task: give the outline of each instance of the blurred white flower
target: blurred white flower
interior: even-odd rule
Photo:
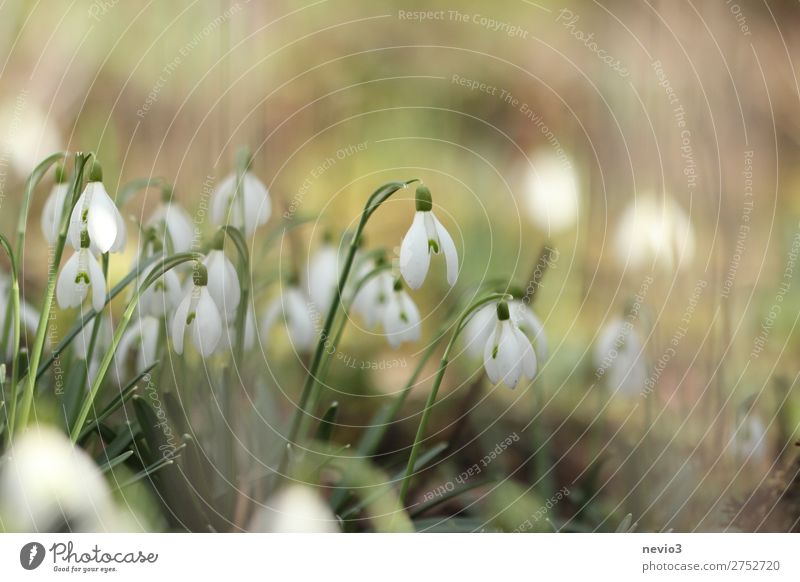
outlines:
[[[526,206],[530,219],[541,228],[551,234],[563,231],[571,227],[577,222],[579,210],[579,199],[578,178],[570,160],[547,151],[539,151],[532,155],[526,178]]]
[[[5,137],[4,144],[7,154],[19,175],[28,176],[43,158],[62,149],[63,141],[54,120],[48,117],[48,113],[32,102],[28,94],[19,94],[15,99],[7,98],[0,106],[0,133]],[[4,95],[10,95],[9,91],[4,90]]]
[[[421,287],[429,270],[431,253],[435,254],[444,253],[447,270],[447,281],[451,287],[455,284],[458,276],[458,257],[456,248],[452,238],[436,217],[432,210],[432,199],[429,189],[424,186],[418,186],[416,193],[416,210],[412,224],[402,242],[400,252],[400,270],[407,284],[413,289],[417,289]]]
[[[53,245],[57,242],[65,204],[70,190],[69,184],[65,181],[57,181],[53,186],[43,209],[41,217],[41,226],[44,237],[48,244]],[[64,179],[63,169],[58,172],[58,180]]]
[[[142,316],[133,321],[122,336],[114,356],[115,364],[124,368],[126,362],[132,351],[136,354],[136,373],[141,372],[156,361],[160,324],[160,319],[150,316]]]
[[[485,345],[496,326],[496,318],[497,302],[486,305],[477,311],[466,324],[462,333],[468,354],[474,358],[483,357]],[[534,344],[537,360],[542,361],[546,359],[548,354],[548,346],[543,327],[539,319],[523,301],[518,299],[508,302],[511,320]]]
[[[111,252],[121,252],[124,248],[126,240],[126,227],[123,219],[115,204],[108,194],[102,182],[102,174],[95,163],[91,171],[90,181],[86,186],[71,214],[68,236],[74,249],[81,249],[81,236],[84,231],[88,232],[92,245],[93,252],[100,254]]]
[[[532,380],[536,376],[537,366],[536,356],[531,342],[522,332],[511,318],[508,303],[501,300],[495,307],[496,316],[494,329],[491,333],[484,347],[484,367],[488,377],[493,384],[497,384],[501,381],[513,390],[522,376]]]
[[[219,309],[225,320],[229,322],[234,315],[241,299],[241,290],[236,269],[226,256],[222,250],[211,250],[203,261],[208,273],[208,291]]]
[[[338,521],[326,503],[313,488],[303,485],[293,484],[286,487],[267,500],[266,504],[255,513],[248,528],[251,532],[274,533],[336,533],[340,532]]]
[[[170,250],[168,254],[187,252],[191,250],[194,236],[194,229],[191,219],[183,208],[177,202],[162,202],[149,218],[144,226],[155,229],[157,234],[162,237],[163,248]]]
[[[240,193],[243,199],[236,198],[236,175],[232,174],[220,182],[213,194],[211,213],[212,220],[217,226],[230,225],[242,229],[246,237],[252,235],[258,227],[264,224],[269,220],[271,213],[271,201],[267,187],[254,175],[248,171],[242,177]]]
[[[93,354],[94,357],[105,352],[111,345],[113,338],[113,327],[110,315],[101,316],[99,327]],[[81,360],[86,360],[95,323],[97,320],[97,316],[83,327],[73,341],[74,353],[77,358]]]
[[[171,335],[175,351],[181,355],[184,350],[184,339],[187,329],[191,332],[192,342],[202,357],[207,357],[214,353],[219,344],[222,333],[223,319],[215,302],[209,293],[208,284],[208,275],[204,266],[197,265],[193,273],[192,283],[189,287],[174,316],[171,328]]]
[[[89,239],[85,231],[81,234],[80,248],[67,261],[58,277],[56,289],[56,296],[59,306],[63,309],[80,306],[86,297],[90,287],[92,292],[92,307],[99,312],[105,304],[106,294],[105,280],[101,266],[89,249]]]
[[[363,318],[366,326],[371,329],[383,321],[385,311],[390,297],[393,292],[394,280],[391,274],[387,269],[376,274],[365,283],[354,297],[352,305],[352,310]],[[362,279],[374,269],[380,265],[374,261],[360,269],[358,279]]]
[[[249,307],[247,310],[245,319],[244,350],[249,351],[255,346],[256,332],[257,326],[256,317],[253,308]],[[235,317],[223,332],[222,339],[222,348],[226,351],[233,351],[236,345],[237,339],[237,331],[234,324]]]
[[[60,432],[51,428],[40,426],[30,428],[16,439],[2,461],[0,472],[0,510],[6,530],[28,532],[62,530],[66,524],[72,532],[91,532],[109,529],[109,525],[116,520],[115,510],[109,488],[98,468],[87,454],[80,448],[75,446]]]
[[[731,450],[735,457],[744,461],[750,461],[757,462],[767,460],[769,455],[768,446],[767,430],[763,422],[755,411],[740,410],[737,420],[737,429],[733,437],[731,445]]]
[[[617,228],[614,240],[614,253],[619,264],[623,267],[646,268],[656,264],[669,271],[681,268],[689,264],[695,255],[695,233],[689,218],[681,207],[670,197],[657,198],[651,195],[644,195],[635,198],[623,214]]]
[[[389,343],[395,349],[405,342],[415,342],[419,340],[421,335],[421,319],[419,311],[416,305],[408,294],[403,288],[401,280],[397,279],[394,283],[383,312],[383,329]]]
[[[141,294],[137,309],[140,315],[147,316],[161,317],[174,311],[179,306],[183,296],[183,292],[180,280],[174,269],[170,269],[165,273]],[[151,264],[141,271],[139,278],[139,285],[143,282],[154,268],[156,264]]]
[[[630,322],[617,318],[604,327],[595,345],[594,358],[596,368],[602,375],[606,386],[611,392],[631,395],[640,394],[644,390],[647,377],[647,369],[642,340]]]
[[[340,273],[340,264],[338,251],[327,239],[312,256],[308,264],[306,272],[306,283],[308,294],[319,313],[327,313],[338,285]]]
[[[283,316],[290,340],[295,349],[302,351],[309,349],[313,346],[316,338],[314,319],[312,315],[311,302],[306,298],[301,290],[294,285],[289,285],[281,294],[270,303],[265,313],[262,329],[262,337],[265,345],[269,343],[268,339],[274,326],[278,321],[279,317]]]

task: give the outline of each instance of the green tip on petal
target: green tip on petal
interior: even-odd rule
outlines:
[[[102,182],[103,178],[103,172],[101,164],[96,160],[92,164],[89,174],[89,182]]]
[[[393,286],[394,291],[397,292],[401,291],[403,288],[402,282],[400,278],[397,278],[394,283]]]
[[[197,286],[207,286],[208,282],[208,273],[206,268],[203,264],[198,262],[195,265],[193,273],[193,283]]]
[[[91,244],[90,238],[87,230],[83,230],[80,234],[80,249],[88,249]]]
[[[429,238],[428,243],[428,247],[429,253],[438,254],[439,252],[439,245],[437,241]]]
[[[424,185],[419,185],[416,190],[416,210],[419,211],[428,212],[432,210],[432,196],[428,187]]]
[[[497,317],[499,321],[505,321],[510,319],[510,313],[508,303],[505,301],[500,301],[497,305]]]

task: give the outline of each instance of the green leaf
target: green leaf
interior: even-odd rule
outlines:
[[[104,473],[109,471],[118,465],[124,462],[131,457],[134,453],[131,449],[121,454],[108,460],[104,463],[99,466],[100,473]]]
[[[337,401],[334,401],[330,406],[321,420],[316,433],[316,440],[325,443],[329,442],[333,431],[336,425],[336,418],[338,411],[339,405]]]

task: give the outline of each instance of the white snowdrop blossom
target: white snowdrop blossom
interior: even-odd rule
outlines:
[[[96,163],[91,170],[90,179],[73,210],[71,216],[68,237],[72,245],[76,250],[81,248],[81,238],[83,232],[88,232],[92,245],[92,251],[101,254],[109,252],[121,252],[124,248],[126,240],[126,227],[123,219],[115,204],[108,194],[102,182],[102,172]]]
[[[186,332],[190,331],[193,344],[202,357],[207,357],[213,354],[219,344],[223,329],[223,319],[215,302],[211,296],[208,287],[208,274],[206,268],[202,265],[196,265],[193,275],[192,283],[176,311],[171,325],[171,335],[175,351],[179,354],[184,353],[184,341]]]
[[[769,452],[767,430],[758,413],[752,409],[753,400],[748,400],[738,409],[735,431],[730,445],[731,451],[735,457],[743,461],[759,462],[768,460]]]
[[[514,389],[522,376],[531,380],[535,377],[537,369],[537,362],[534,350],[530,341],[511,318],[508,303],[501,300],[496,306],[496,315],[495,326],[484,347],[484,367],[488,377],[493,384],[503,383],[510,388]]]
[[[605,326],[596,343],[594,353],[594,359],[598,374],[602,375],[606,386],[611,392],[629,395],[637,395],[644,389],[647,375],[647,370],[642,341],[632,323],[621,318],[617,318]]]
[[[12,531],[55,531],[68,524],[71,531],[106,531],[115,519],[115,510],[110,490],[99,469],[85,451],[74,445],[58,430],[41,426],[34,426],[15,439],[12,446],[3,459],[0,469],[0,513],[3,517],[5,528]]]
[[[222,250],[215,249],[210,251],[203,262],[208,272],[208,291],[226,321],[229,322],[235,314],[241,299],[241,293],[240,284],[236,270]]]
[[[302,351],[310,349],[314,344],[316,337],[314,317],[312,313],[312,305],[310,301],[296,285],[290,284],[284,291],[269,304],[265,313],[262,329],[262,337],[265,344],[269,344],[268,339],[274,326],[282,315],[286,326],[290,340],[295,349]]]
[[[379,272],[365,282],[353,298],[352,309],[363,318],[367,328],[372,329],[382,321],[390,297],[393,292],[394,280],[389,270]],[[376,262],[364,266],[359,272],[358,279],[362,279],[371,271],[380,265]]]
[[[497,303],[490,303],[481,308],[469,319],[462,332],[468,354],[474,358],[483,357],[484,348],[489,337],[495,328]],[[541,322],[531,309],[522,300],[516,299],[508,302],[511,320],[533,343],[538,362],[547,359],[548,349],[547,339]]]
[[[401,280],[397,278],[388,297],[382,320],[383,330],[390,345],[395,348],[399,347],[403,342],[415,342],[419,340],[421,335],[421,319],[419,311],[416,305],[408,294],[403,288]]]
[[[326,313],[330,305],[338,285],[340,273],[340,267],[339,254],[336,248],[326,240],[311,258],[307,266],[306,275],[306,285],[309,297],[320,313]]]
[[[236,197],[236,175],[232,174],[220,182],[212,196],[211,218],[216,226],[230,225],[243,230],[245,236],[251,236],[257,229],[268,221],[271,215],[271,200],[267,187],[254,175],[248,171],[242,175],[240,193],[241,198]]]
[[[429,270],[431,254],[444,253],[447,271],[447,282],[452,287],[456,282],[458,275],[458,254],[453,240],[448,232],[435,216],[432,209],[432,199],[429,189],[425,186],[418,186],[416,193],[416,211],[410,228],[402,241],[400,252],[400,270],[406,282],[411,289],[417,289],[421,287]]]
[[[577,223],[580,207],[579,180],[572,161],[564,155],[557,155],[548,150],[534,152],[527,164],[527,173],[525,184],[525,205],[531,220],[542,229],[551,234],[562,232],[572,227]]]
[[[90,244],[88,234],[84,231],[81,236],[80,249],[71,256],[62,269],[57,281],[56,296],[59,306],[63,309],[78,307],[82,304],[90,288],[92,292],[92,307],[99,312],[105,304],[106,294],[105,280],[102,269],[97,260],[89,249]]]
[[[158,318],[151,316],[143,316],[132,322],[122,337],[114,356],[116,365],[124,367],[127,360],[132,352],[136,354],[136,373],[141,372],[156,361],[160,323]]]
[[[64,179],[63,169],[59,168],[57,171],[57,181],[53,186],[44,206],[41,217],[41,226],[44,237],[48,244],[52,245],[56,244],[58,237],[66,201],[70,191],[69,185]]]
[[[140,316],[149,316],[160,317],[173,312],[179,306],[183,296],[183,292],[180,280],[174,269],[167,271],[157,280],[141,293],[137,308]],[[156,265],[152,264],[143,269],[139,277],[139,285],[147,278]]]
[[[178,203],[164,200],[148,219],[144,226],[154,229],[161,239],[163,248],[169,250],[171,254],[191,251],[194,235],[194,229],[191,219],[184,209]]]
[[[340,532],[337,519],[320,495],[314,489],[305,485],[293,484],[284,488],[267,501],[254,515],[248,528],[250,532],[273,533],[336,533]]]

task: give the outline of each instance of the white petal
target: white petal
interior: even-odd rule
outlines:
[[[287,321],[287,326],[292,343],[297,349],[302,350],[310,348],[314,343],[315,335],[314,325],[309,308],[308,303],[302,295],[300,291],[296,289],[289,289],[284,299],[285,316]]]
[[[102,269],[99,263],[89,251],[84,249],[80,252],[85,252],[88,257],[88,268],[90,283],[92,290],[92,304],[95,311],[99,312],[104,308],[106,297],[105,280]]]
[[[543,326],[537,316],[521,301],[517,300],[510,303],[511,313],[511,319],[520,327],[521,331],[531,339],[536,345],[536,354],[539,359],[543,360],[547,358],[548,352],[548,345]]]
[[[249,236],[253,234],[258,227],[266,223],[269,219],[271,215],[271,201],[268,190],[264,184],[254,175],[246,171],[243,181],[246,214],[244,218],[245,228],[245,234]]]
[[[338,285],[339,273],[338,255],[337,251],[332,245],[326,244],[317,251],[309,263],[307,269],[307,285],[309,296],[320,313],[326,313],[330,305]]]
[[[499,366],[494,354],[498,339],[498,334],[501,330],[499,323],[496,323],[489,336],[484,349],[484,367],[487,375],[492,383],[493,384],[497,384],[501,378],[501,374]]]
[[[532,380],[536,376],[537,368],[536,354],[530,341],[518,328],[514,328],[513,331],[519,347],[521,362],[522,360],[522,369],[524,376]]]
[[[282,312],[282,297],[280,296],[272,301],[268,306],[265,312],[261,330],[262,340],[265,346],[269,343],[269,337],[278,317]]]
[[[226,320],[233,316],[239,304],[241,297],[241,292],[236,270],[221,250],[211,250],[204,262],[208,272],[208,291],[215,302],[220,312],[225,316]]]
[[[179,205],[173,203],[168,205],[165,210],[164,218],[166,229],[166,233],[169,237],[172,245],[173,252],[177,253],[190,251],[194,234],[194,228],[188,215]]]
[[[160,322],[157,318],[151,317],[146,317],[142,319],[141,344],[138,361],[139,371],[142,371],[155,362],[157,355],[158,341],[160,329]]]
[[[208,357],[214,352],[219,343],[222,333],[222,319],[217,306],[210,294],[207,287],[202,287],[196,309],[196,317],[191,325],[193,343],[203,357]]]
[[[425,213],[418,210],[415,214],[412,224],[402,242],[400,253],[400,270],[407,284],[413,289],[417,289],[422,286],[430,265],[430,257],[428,245],[428,237],[425,227]]]
[[[80,196],[71,213],[68,234],[68,239],[73,248],[77,251],[81,249],[81,233],[85,228],[85,224],[83,221],[83,213],[88,201],[91,197],[91,193],[88,186]]]
[[[179,354],[183,354],[184,339],[190,307],[192,302],[192,293],[191,291],[185,295],[176,311],[173,320],[171,330],[172,339],[175,351]]]
[[[491,303],[483,307],[473,314],[466,324],[462,333],[465,340],[466,348],[470,357],[476,358],[481,356],[485,350],[485,346],[493,330],[496,319],[496,303]]]
[[[454,286],[457,280],[459,267],[458,262],[458,256],[455,244],[448,232],[431,211],[440,245],[445,257],[447,272],[447,280],[450,287]]]
[[[235,174],[231,174],[220,182],[212,194],[211,219],[215,225],[220,226],[228,223],[229,219],[228,213],[229,209],[230,201],[233,196],[235,189],[235,182],[236,178]]]
[[[497,346],[497,351],[496,358],[502,381],[511,388],[515,387],[518,381],[522,371],[522,352],[514,334],[514,329],[511,322],[507,320],[501,323],[501,329],[500,336]]]
[[[65,309],[77,306],[81,304],[86,295],[86,289],[85,285],[78,285],[75,281],[79,270],[78,257],[78,253],[74,253],[67,261],[63,267],[57,281],[56,294],[57,301],[60,308]]]
[[[117,368],[123,367],[123,371],[129,355],[139,345],[142,332],[141,319],[131,323],[128,329],[123,333],[114,356],[114,363]],[[117,374],[121,373],[117,369]]]
[[[405,291],[393,292],[393,296],[389,300],[384,315],[383,323],[384,331],[391,346],[395,348],[407,341],[418,341],[421,333],[420,316],[418,309]]]
[[[65,183],[57,183],[53,187],[45,205],[42,214],[41,223],[43,234],[47,242],[51,245],[55,244],[58,237],[61,220],[67,196],[69,192],[69,184]]]
[[[87,224],[88,233],[92,242],[101,253],[109,252],[115,245],[120,234],[124,240],[125,234],[119,232],[121,218],[117,209],[100,182],[92,182],[87,185],[87,189],[93,189],[88,205]]]

